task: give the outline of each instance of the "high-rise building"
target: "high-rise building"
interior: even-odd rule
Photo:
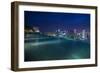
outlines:
[[[81,38],[84,40],[87,39],[86,30],[82,30],[82,34]]]

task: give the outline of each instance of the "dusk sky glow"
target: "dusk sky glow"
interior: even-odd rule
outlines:
[[[43,32],[54,32],[58,29],[65,30],[71,30],[75,29],[79,30],[79,31],[84,29],[88,31],[90,30],[90,14],[86,14],[72,13],[65,13],[51,12],[43,12],[29,11],[24,11],[24,14],[25,18],[24,16],[25,26],[33,27],[36,26],[34,27],[39,27],[40,31]]]

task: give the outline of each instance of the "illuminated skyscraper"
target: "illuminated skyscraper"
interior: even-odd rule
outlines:
[[[86,32],[86,30],[82,30],[82,40],[83,40],[87,39]]]

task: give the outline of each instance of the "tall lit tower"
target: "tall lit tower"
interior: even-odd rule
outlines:
[[[82,30],[82,39],[85,40],[86,38],[86,30]]]

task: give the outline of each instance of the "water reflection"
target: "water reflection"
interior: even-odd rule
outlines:
[[[25,57],[24,55],[25,61],[34,61],[49,60],[60,60],[67,59],[65,60],[70,59],[85,59],[90,58],[90,46],[89,42],[85,41],[77,40],[71,40],[63,38],[53,37],[44,36],[40,34],[34,34],[31,36],[25,37],[25,47],[24,45],[25,49],[25,53],[24,51]]]

